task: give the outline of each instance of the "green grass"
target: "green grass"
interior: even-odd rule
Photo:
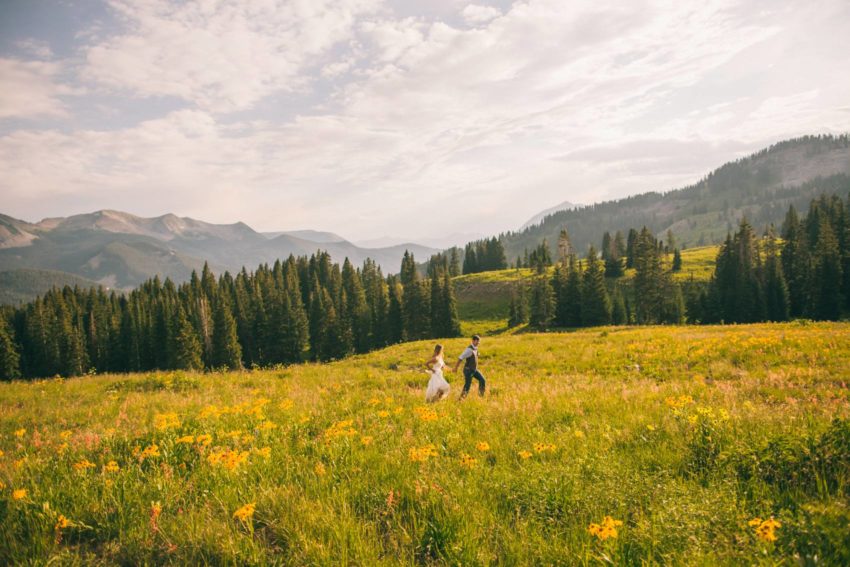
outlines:
[[[430,407],[422,403],[427,376],[421,369],[433,343],[409,343],[327,365],[310,364],[264,371],[221,374],[161,373],[0,384],[0,564],[202,564],[381,565],[412,564],[515,565],[592,564],[811,564],[846,565],[850,560],[850,420],[850,324],[794,324],[716,327],[597,328],[568,333],[503,335],[483,339],[481,363],[489,385],[488,396],[457,402],[460,377],[450,374],[452,398]],[[616,538],[598,539],[587,528],[607,516],[622,522]],[[775,542],[761,541],[748,521],[776,517]],[[252,518],[241,522],[233,513],[250,502],[257,508]],[[466,340],[444,340],[449,357],[458,355]],[[234,450],[234,468],[213,461],[226,450]],[[210,444],[177,442],[186,436],[210,435]],[[106,473],[102,467],[114,459],[120,470]],[[150,445],[157,445],[156,456],[141,456]],[[60,513],[73,523],[57,528]],[[27,491],[20,500],[11,496],[19,488]]]

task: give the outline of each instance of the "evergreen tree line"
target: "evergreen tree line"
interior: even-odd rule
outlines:
[[[709,323],[723,322],[738,323],[787,320],[791,318],[803,317],[815,320],[837,320],[850,310],[850,199],[846,204],[836,195],[824,195],[812,201],[807,216],[801,219],[792,205],[789,209],[781,228],[781,242],[771,227],[763,239],[759,239],[747,219],[741,221],[737,233],[728,235],[718,254],[714,275],[707,289],[689,300],[689,311],[693,320]]]
[[[550,327],[576,327],[605,325],[682,323],[685,318],[685,306],[681,288],[672,278],[672,266],[667,266],[665,246],[645,227],[640,231],[630,231],[630,236],[634,235],[628,253],[622,234],[618,232],[613,238],[606,232],[601,255],[592,245],[585,259],[579,260],[571,245],[566,230],[560,232],[558,248],[560,257],[551,276],[537,264],[538,269],[527,292],[521,284],[514,287],[509,308],[509,326],[515,326],[527,322],[534,328],[544,330]],[[617,281],[629,261],[635,270],[635,276],[629,285]]]
[[[435,261],[428,278],[419,278],[412,253],[404,256],[401,275],[384,277],[379,266],[369,259],[358,269],[346,259],[342,265],[333,263],[326,251],[259,266],[253,273],[244,269],[234,277],[227,272],[217,279],[206,264],[199,276],[195,271],[188,282],[176,286],[170,279],[153,278],[125,295],[100,289],[55,288],[27,305],[4,308],[0,315],[0,379],[79,375],[91,372],[126,372],[177,369],[191,370],[274,366],[310,360],[326,361],[408,340],[460,335],[457,311],[447,260]]]
[[[463,265],[462,270],[464,274],[477,273],[487,271],[506,269],[508,266],[504,248],[500,238],[493,237],[489,239],[484,239],[469,243],[465,247]]]
[[[516,326],[528,322],[532,328],[575,327],[615,324],[712,323],[742,323],[786,320],[803,317],[815,320],[836,320],[850,313],[850,197],[846,203],[836,195],[825,195],[812,200],[807,217],[800,218],[793,205],[788,209],[779,238],[771,226],[760,239],[747,219],[741,220],[737,233],[728,235],[715,260],[715,272],[707,285],[687,284],[684,289],[671,276],[682,267],[681,255],[672,233],[668,232],[666,244],[653,236],[647,228],[629,230],[625,239],[619,231],[612,237],[607,231],[603,237],[601,254],[592,245],[586,258],[579,260],[573,251],[566,230],[561,231],[558,247],[560,257],[551,276],[547,276],[543,261],[527,267],[539,267],[529,286],[518,284],[513,288],[509,310],[509,326]],[[635,269],[632,280],[619,279],[626,269]],[[672,263],[665,260],[672,249]]]

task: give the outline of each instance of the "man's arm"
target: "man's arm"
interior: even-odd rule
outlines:
[[[472,355],[472,350],[467,347],[462,353],[459,357],[453,369],[453,372],[456,372],[462,361]]]

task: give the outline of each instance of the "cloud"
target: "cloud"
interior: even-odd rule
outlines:
[[[25,61],[7,58],[0,58],[0,81],[3,85],[0,89],[0,119],[9,118],[29,118],[50,116],[55,117],[67,117],[67,110],[59,96],[73,93],[72,89],[58,83],[56,79],[60,69],[58,63],[39,61]]]
[[[125,104],[147,109],[146,119],[134,124],[123,115],[120,129],[108,120],[72,130],[16,130],[0,137],[0,175],[4,196],[24,218],[111,207],[142,214],[174,212],[220,222],[243,220],[260,229],[310,228],[336,231],[350,238],[367,238],[390,233],[427,236],[457,232],[493,233],[514,227],[547,205],[567,200],[588,203],[648,190],[667,190],[696,181],[714,167],[787,136],[850,129],[850,79],[845,75],[850,39],[836,32],[849,13],[845,3],[825,0],[817,14],[801,16],[791,2],[740,3],[730,0],[567,3],[556,0],[519,1],[467,26],[476,9],[444,1],[437,17],[368,1],[229,3],[114,0],[111,5],[122,18],[122,27],[82,37],[83,79]],[[152,120],[152,97],[173,98],[178,102]],[[41,71],[55,81],[57,68]]]
[[[472,25],[485,23],[501,15],[501,13],[497,8],[490,6],[485,6],[473,4],[469,4],[462,10],[461,15],[468,24]]]
[[[162,0],[111,0],[110,6],[121,16],[125,29],[109,38],[87,48],[84,78],[114,90],[138,97],[176,97],[211,112],[228,112],[250,108],[269,94],[279,91],[293,92],[306,88],[311,80],[305,71],[320,62],[334,46],[350,37],[357,17],[373,11],[376,5],[373,0],[312,0],[308,2],[201,2],[173,3]]]

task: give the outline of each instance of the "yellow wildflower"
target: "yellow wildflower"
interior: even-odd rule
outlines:
[[[142,461],[148,458],[157,457],[161,456],[160,454],[158,445],[155,444],[151,444],[142,451],[139,456]]]
[[[233,515],[233,518],[237,519],[246,524],[251,518],[252,520],[255,510],[255,503],[250,503],[244,505],[235,511]]]
[[[591,523],[588,528],[588,532],[592,535],[596,536],[601,542],[609,538],[616,539],[618,535],[617,527],[622,525],[622,521],[618,520],[614,520],[611,516],[605,516],[601,524]]]
[[[490,450],[490,447],[488,442],[485,441],[481,441],[476,444],[476,449],[481,452],[486,452]]]
[[[12,496],[14,500],[19,500],[23,499],[27,497],[27,490],[25,489],[17,489],[12,491]]]
[[[279,404],[279,408],[283,410],[287,410],[293,407],[294,403],[293,400],[289,399],[283,399]]]
[[[177,414],[172,412],[154,415],[154,425],[157,430],[162,431],[170,429],[175,429],[180,427],[181,423]]]
[[[25,434],[27,429],[21,428],[17,430],[14,433],[17,438],[22,438]]]
[[[422,447],[409,449],[409,460],[412,462],[424,462],[433,457],[437,457],[439,454],[433,444],[429,444]]]
[[[176,442],[178,444],[193,444],[195,441],[195,437],[192,435],[186,435],[177,439]]]
[[[68,439],[74,433],[70,430],[65,430],[60,433],[60,437],[63,439]]]
[[[368,401],[368,405],[373,406],[379,405],[381,404],[381,400],[378,398],[372,398]]]
[[[531,457],[532,453],[531,452],[526,450],[522,450],[517,453],[519,457],[523,459],[527,459]]]
[[[55,526],[55,530],[59,530],[64,529],[70,527],[74,525],[74,523],[61,513],[58,518]]]
[[[102,467],[102,472],[107,473],[112,473],[117,472],[121,469],[116,461],[112,460],[107,463],[107,464]]]
[[[210,445],[212,441],[211,435],[207,434],[203,434],[196,436],[195,441],[198,445],[206,446]]]
[[[207,405],[201,410],[199,414],[199,418],[203,419],[208,418],[216,418],[220,416],[222,412],[217,406],[213,405]]]
[[[580,439],[585,437],[584,431],[576,429],[574,432],[574,435],[575,437]]]
[[[426,422],[435,421],[438,419],[438,415],[436,411],[432,408],[428,407],[418,407],[413,410],[421,420]]]
[[[268,431],[277,428],[277,424],[271,421],[267,420],[263,422],[256,428],[260,431]]]
[[[325,430],[325,439],[328,440],[338,437],[350,437],[356,435],[357,431],[353,427],[353,420],[346,420],[342,421],[338,421],[329,428]]]
[[[757,537],[763,541],[770,542],[774,542],[778,539],[775,533],[775,529],[781,527],[781,523],[773,518],[772,517],[766,520],[761,520],[761,518],[754,518],[748,522],[749,525],[755,528],[755,533]]]
[[[377,412],[378,417],[383,418],[385,418],[389,416],[390,414],[390,412],[385,410],[381,410]]]
[[[95,464],[91,462],[84,458],[83,460],[76,463],[73,466],[74,469],[79,472],[87,470],[88,468],[92,468],[96,466]]]
[[[324,476],[326,473],[326,469],[324,465],[320,462],[314,466],[314,471],[317,476]]]
[[[534,451],[537,453],[553,452],[556,448],[555,444],[539,443],[534,443]]]
[[[475,467],[477,463],[477,459],[476,459],[465,453],[463,453],[460,458],[460,465],[464,468],[471,469]]]
[[[271,448],[269,447],[263,447],[258,449],[254,449],[254,453],[264,458],[269,458],[271,454]]]

